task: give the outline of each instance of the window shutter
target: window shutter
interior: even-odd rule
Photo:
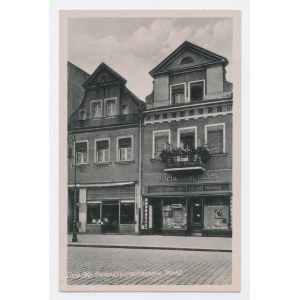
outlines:
[[[214,154],[223,153],[223,126],[215,126],[211,127],[208,127],[207,130],[207,145],[209,149],[210,153],[210,154]]]

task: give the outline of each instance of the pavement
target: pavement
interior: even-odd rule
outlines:
[[[72,233],[68,237],[68,247],[87,247],[110,248],[144,249],[171,250],[199,251],[222,252],[232,252],[232,239],[227,237],[213,237],[191,236],[173,236],[151,235],[130,235],[108,234],[103,235],[89,234],[77,234],[78,242],[72,242]]]

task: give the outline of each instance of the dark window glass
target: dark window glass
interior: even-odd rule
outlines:
[[[194,115],[194,110],[190,110],[189,113],[190,116]]]
[[[210,126],[212,127],[207,127],[207,145],[211,154],[216,154],[223,153],[223,126]]]
[[[100,204],[88,204],[87,207],[87,224],[100,224]]]
[[[203,109],[199,109],[199,114],[203,114]]]
[[[180,117],[184,117],[185,116],[185,112],[183,111],[181,112],[180,113]]]
[[[166,113],[163,114],[163,119],[167,119],[168,118],[168,114]]]
[[[173,112],[171,116],[173,117],[171,118],[176,118],[177,114],[176,112]]]
[[[212,107],[210,107],[206,110],[208,110],[208,113],[212,113]]]
[[[134,224],[134,203],[121,203],[120,224]]]
[[[159,120],[159,115],[155,115],[155,120]]]
[[[195,82],[197,83],[192,83],[190,84],[190,88],[191,102],[203,100],[204,98],[204,82]]]
[[[188,56],[186,57],[185,57],[182,59],[180,64],[182,65],[185,64],[193,63],[194,61],[194,59],[192,57]]]
[[[222,106],[218,106],[217,108],[217,112],[222,112]]]
[[[172,86],[171,91],[171,95],[172,103],[175,104],[184,103],[185,101],[184,91],[185,89],[183,84],[180,85]]]

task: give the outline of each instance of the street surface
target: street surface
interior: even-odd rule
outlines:
[[[226,285],[231,284],[231,275],[232,253],[224,252],[181,251],[175,250],[126,249],[118,248],[69,247],[68,248],[68,284],[73,285]]]

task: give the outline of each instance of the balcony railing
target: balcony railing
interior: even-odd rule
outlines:
[[[174,149],[169,149],[163,150],[160,156],[165,164],[164,171],[167,172],[191,171],[196,171],[205,172],[205,163],[209,157],[209,150],[205,147],[199,147],[195,149],[178,149],[172,150]]]

